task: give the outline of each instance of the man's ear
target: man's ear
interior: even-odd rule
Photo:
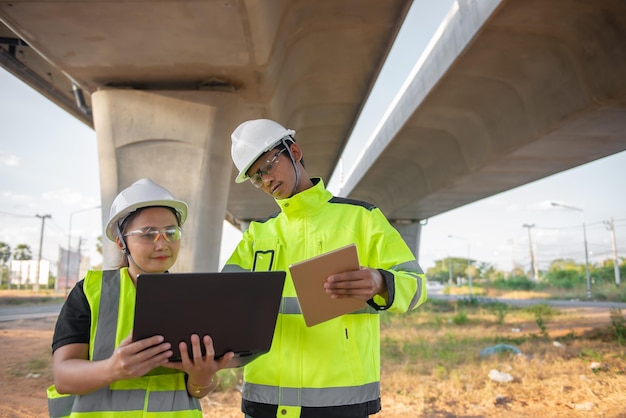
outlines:
[[[295,142],[290,145],[290,149],[295,161],[300,162],[301,162],[302,158],[302,151],[300,147]]]

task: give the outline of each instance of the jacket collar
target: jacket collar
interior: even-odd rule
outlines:
[[[281,211],[288,217],[310,216],[318,212],[332,197],[332,193],[326,189],[323,180],[318,177],[311,178],[311,179],[314,185],[313,186],[286,199],[274,199],[281,209]]]

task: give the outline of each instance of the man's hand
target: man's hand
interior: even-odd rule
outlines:
[[[324,289],[333,299],[346,298],[353,298],[366,301],[378,294],[379,295],[386,298],[387,294],[387,290],[385,281],[382,275],[378,270],[370,268],[361,268],[360,270],[341,273],[329,276],[324,284]]]

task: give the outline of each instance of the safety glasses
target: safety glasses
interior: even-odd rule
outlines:
[[[130,231],[124,235],[125,237],[134,236],[141,242],[147,244],[156,243],[161,235],[165,240],[167,242],[175,242],[180,240],[182,236],[182,231],[181,227],[177,226],[171,226],[159,230],[153,227],[147,227],[131,231]]]
[[[283,149],[279,151],[270,159],[268,159],[264,162],[263,162],[258,170],[250,176],[250,181],[258,188],[262,187],[263,183],[263,179],[262,176],[270,174],[275,168],[278,162],[280,155],[287,149],[283,147]]]

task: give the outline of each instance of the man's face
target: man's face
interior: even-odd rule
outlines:
[[[250,177],[250,181],[257,187],[277,199],[282,199],[290,197],[293,187],[294,176],[290,166],[287,154],[287,150],[283,148],[282,150],[274,149],[267,152],[257,159],[247,172]]]

